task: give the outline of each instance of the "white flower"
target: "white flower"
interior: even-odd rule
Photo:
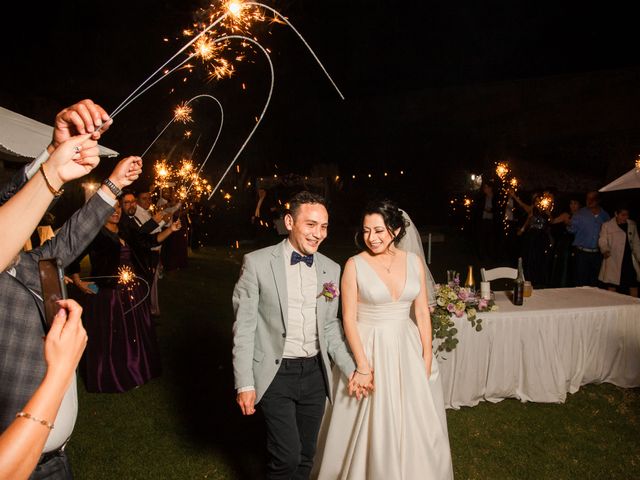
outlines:
[[[477,310],[474,308],[471,308],[467,309],[467,316],[472,318],[476,316],[477,314]]]

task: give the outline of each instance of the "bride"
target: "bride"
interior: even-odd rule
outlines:
[[[347,261],[341,283],[344,331],[354,356],[357,367],[352,383],[358,398],[351,397],[345,378],[336,383],[335,402],[327,409],[321,429],[315,473],[318,479],[382,480],[451,479],[453,475],[442,389],[437,362],[432,354],[432,336],[427,292],[432,281],[425,264],[418,233],[408,217],[392,202],[386,200],[369,204],[363,213],[361,236],[367,248]]]

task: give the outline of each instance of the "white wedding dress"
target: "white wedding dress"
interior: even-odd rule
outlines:
[[[354,256],[359,296],[357,323],[365,353],[375,373],[375,391],[359,401],[349,396],[346,381],[343,375],[336,374],[334,405],[328,405],[321,428],[313,476],[321,480],[347,479],[352,480],[440,480],[453,478],[453,474],[440,375],[437,360],[433,358],[431,377],[427,378],[418,330],[410,315],[411,306],[420,289],[419,257],[412,253],[407,253],[407,275],[404,289],[397,301],[393,301],[388,288],[369,264],[360,256]]]

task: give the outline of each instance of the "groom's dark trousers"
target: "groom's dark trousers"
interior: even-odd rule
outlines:
[[[267,426],[267,449],[270,457],[267,466],[267,480],[308,480],[313,463],[319,430],[324,410],[327,392],[321,362],[320,355],[308,358],[283,359],[276,375],[260,402]]]

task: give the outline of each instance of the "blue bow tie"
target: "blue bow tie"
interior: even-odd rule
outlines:
[[[308,255],[304,256],[294,251],[291,256],[291,265],[295,265],[302,261],[303,262],[309,267],[311,267],[313,263],[313,255]]]

